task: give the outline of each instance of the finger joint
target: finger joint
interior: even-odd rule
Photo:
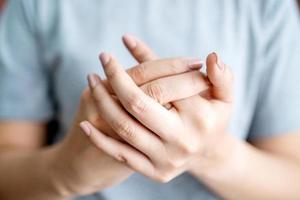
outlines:
[[[166,95],[165,96],[164,91],[161,85],[162,84],[154,83],[149,83],[146,87],[146,91],[147,95],[154,99],[156,101],[161,104],[162,104],[166,103],[164,102],[164,98]]]
[[[148,108],[148,106],[145,97],[144,97],[139,94],[132,94],[128,99],[126,103],[125,104],[126,109],[130,112],[137,113],[135,114],[140,114],[146,112]]]
[[[130,125],[131,124],[127,121],[129,120],[120,120],[116,121],[113,125],[114,130],[124,139],[126,140],[130,140],[130,141],[134,140],[135,136],[136,136],[135,132],[136,132],[134,127]]]

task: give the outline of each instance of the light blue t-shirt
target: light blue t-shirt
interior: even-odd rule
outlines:
[[[135,63],[123,46],[120,39],[124,33],[132,33],[148,43],[161,57],[185,56],[205,58],[208,53],[214,51],[218,52],[224,61],[233,68],[235,79],[235,104],[229,130],[232,134],[241,139],[268,137],[292,131],[300,130],[300,27],[298,14],[294,0],[188,0],[118,0],[10,0],[1,20],[0,33],[0,120],[48,121],[56,116],[61,124],[59,139],[66,133],[75,113],[82,90],[86,87],[86,75],[94,71],[103,75],[98,59],[99,52],[104,51],[113,53],[125,67],[132,67]],[[95,194],[77,199],[130,200],[183,200],[218,199],[217,195],[209,191],[198,181],[188,174],[184,174],[165,184],[156,183],[138,174],[134,175],[119,185]]]

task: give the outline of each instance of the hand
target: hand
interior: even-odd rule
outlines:
[[[85,90],[82,95],[78,111],[65,139],[57,145],[52,167],[53,171],[51,177],[57,188],[58,193],[65,198],[69,198],[80,195],[86,195],[106,188],[119,183],[124,180],[134,172],[125,165],[113,159],[105,153],[92,146],[85,136],[79,126],[80,121],[90,119],[96,127],[102,128],[110,132],[110,130],[104,122],[98,117],[88,90]]]
[[[61,193],[65,196],[76,195],[83,195],[115,185],[128,177],[133,171],[120,161],[115,159],[91,145],[87,138],[82,133],[78,126],[79,122],[86,120],[90,121],[97,128],[104,131],[109,136],[118,140],[122,140],[97,112],[91,94],[87,88],[83,93],[78,111],[72,126],[67,137],[58,145],[54,168],[56,173],[53,177],[57,183]],[[192,96],[207,88],[206,78],[197,70],[202,66],[198,59],[175,58],[177,59],[166,59],[146,62],[128,70],[128,73],[142,89],[146,93],[156,99],[163,104],[177,99]],[[159,86],[169,85],[165,83],[172,83],[177,89],[176,95],[169,96],[168,90]],[[104,83],[104,86],[107,91],[113,92],[109,85]],[[156,88],[160,88],[160,95],[157,95]],[[107,140],[114,141],[109,137],[105,136]],[[194,87],[187,87],[185,86],[194,84]],[[168,76],[175,75],[176,79]],[[156,79],[160,77],[166,78]]]
[[[91,140],[97,147],[118,160],[124,162],[133,169],[153,179],[164,182],[173,178],[182,172],[193,169],[193,164],[205,156],[206,157],[213,153],[222,135],[226,134],[226,130],[231,111],[232,101],[232,75],[228,67],[223,64],[214,52],[207,57],[207,70],[208,78],[212,85],[202,96],[198,95],[185,99],[172,102],[173,106],[170,110],[167,110],[151,98],[143,93],[126,73],[113,57],[107,54],[102,54],[101,60],[109,82],[121,104],[116,103],[109,95],[102,84],[100,78],[94,75],[91,84],[91,90],[96,101],[99,112],[104,119],[128,144],[125,144],[107,137],[106,138],[104,133],[96,129],[89,122],[83,122],[85,129]],[[123,106],[131,115],[135,117],[133,118],[124,111]],[[168,86],[172,89],[172,84]]]

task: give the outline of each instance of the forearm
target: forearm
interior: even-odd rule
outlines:
[[[193,169],[192,173],[215,192],[225,199],[250,199],[248,200],[257,199],[269,200],[280,199],[300,199],[300,167],[285,159],[259,150],[247,143],[233,138],[226,144],[234,148],[222,147],[223,148],[232,149],[227,152],[224,150],[224,154],[231,153],[226,157],[230,159],[220,159],[218,163],[214,163],[204,164],[197,169]]]
[[[15,199],[28,199],[32,200],[37,199],[41,199],[58,200],[62,199],[56,190],[55,185],[51,176],[52,174],[51,164],[55,149],[53,148],[48,148],[39,150],[26,152],[19,150],[10,150],[0,153],[0,199],[8,199],[6,200]]]

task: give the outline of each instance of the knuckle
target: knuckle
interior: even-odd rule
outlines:
[[[131,75],[133,79],[137,82],[142,83],[146,81],[146,75],[145,71],[146,67],[144,63],[142,63],[140,64],[131,70]]]
[[[146,86],[146,92],[148,96],[149,96],[159,103],[162,104],[164,103],[164,98],[165,96],[164,91],[161,85],[162,84],[156,83],[151,83]]]
[[[184,61],[184,59],[177,60],[179,59],[177,59],[173,59],[169,61],[169,64],[170,70],[172,74],[176,74],[182,72],[181,67],[179,66],[186,65],[186,61]]]
[[[145,98],[138,94],[134,94],[129,97],[127,102],[125,103],[125,107],[130,111],[135,112],[133,113],[139,114],[147,111],[147,103],[145,99]]]
[[[132,126],[130,126],[129,122],[126,120],[120,120],[116,121],[113,125],[113,126],[115,130],[122,138],[130,140],[133,140],[135,137],[136,136],[135,133],[136,132],[134,127]]]
[[[183,146],[182,149],[185,154],[190,155],[191,155],[197,152],[199,148],[199,146],[197,142],[193,141],[190,142],[190,143]]]

